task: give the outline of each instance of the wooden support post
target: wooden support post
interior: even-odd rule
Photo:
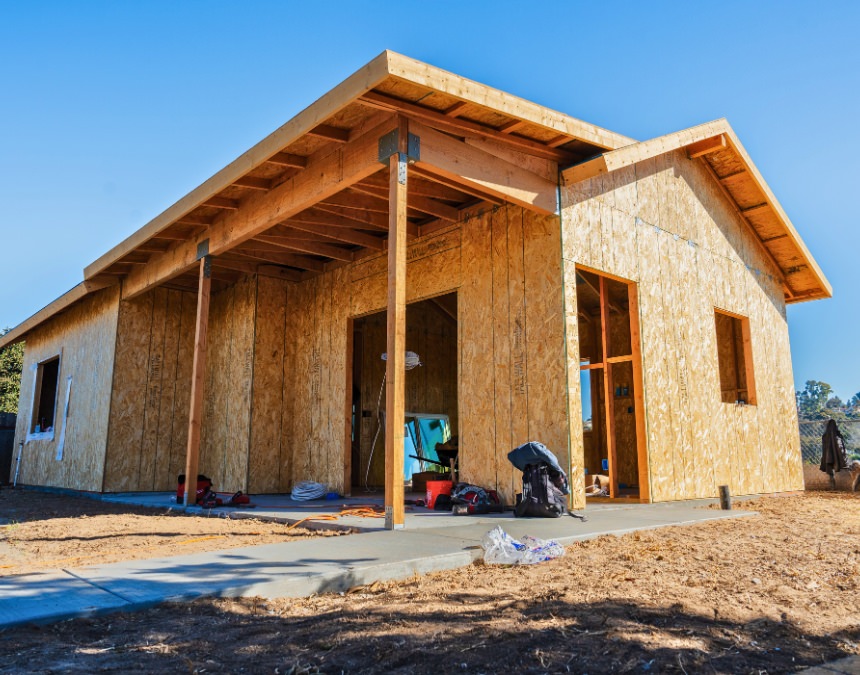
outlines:
[[[389,157],[390,181],[389,196],[388,277],[386,390],[385,447],[385,529],[399,529],[404,527],[404,430],[405,406],[406,262],[407,234],[407,177],[408,127],[405,119],[401,119],[398,129],[398,150]]]
[[[194,505],[196,501],[196,492],[199,458],[199,449],[202,423],[206,361],[209,307],[211,280],[211,257],[205,254],[199,261],[199,279],[192,376],[191,402],[188,426],[188,435],[185,474],[185,489],[183,502],[185,506]]]
[[[354,362],[355,345],[354,340],[354,322],[353,318],[348,318],[346,324],[347,338],[345,372],[346,381],[344,390],[345,394],[344,457],[344,465],[343,496],[350,496],[352,485],[352,455],[353,433],[359,434],[360,410],[353,410]]]
[[[601,314],[601,334],[604,368],[604,393],[609,474],[610,497],[614,498],[618,496],[615,425],[615,408],[612,371],[612,364],[608,362],[610,345],[609,336],[609,310],[608,291],[604,277],[600,275],[599,280],[600,310]]]
[[[643,384],[644,380],[642,369],[641,346],[641,336],[639,322],[638,290],[635,283],[629,283],[628,288],[628,302],[631,337],[631,348],[632,354],[634,410],[636,433],[639,498],[641,502],[650,503],[650,478],[648,461]]]

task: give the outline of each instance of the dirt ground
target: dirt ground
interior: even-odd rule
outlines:
[[[221,549],[302,539],[312,536],[331,536],[337,533],[316,531],[253,519],[231,519],[214,516],[189,516],[180,511],[129,506],[80,497],[5,488],[0,491],[0,576],[129,560],[196,553]]]
[[[0,672],[77,673],[104,672],[275,673],[499,673],[785,673],[860,652],[860,495],[820,493],[761,499],[741,504],[760,516],[602,538],[568,547],[564,558],[528,567],[502,568],[476,564],[460,570],[298,600],[209,600],[162,606],[145,611],[0,632]]]

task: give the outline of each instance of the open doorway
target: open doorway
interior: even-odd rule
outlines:
[[[580,356],[580,379],[582,402],[585,480],[590,501],[603,497],[641,501],[649,501],[641,380],[641,361],[639,351],[638,316],[635,284],[577,268],[576,279]]]
[[[416,359],[408,360],[405,387],[405,405],[407,413],[405,421],[404,478],[407,492],[424,492],[424,482],[448,470],[450,457],[456,456],[458,431],[457,368],[457,294],[452,293],[407,305],[406,350],[416,355]],[[383,311],[353,320],[352,387],[350,450],[350,481],[353,494],[383,490],[385,481],[385,436],[384,431],[385,401],[384,378],[386,364],[382,357],[386,351],[387,317]]]

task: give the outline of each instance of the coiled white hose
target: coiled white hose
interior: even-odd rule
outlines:
[[[303,501],[318,499],[324,496],[327,490],[327,485],[310,481],[299,481],[293,488],[291,495],[292,500]]]

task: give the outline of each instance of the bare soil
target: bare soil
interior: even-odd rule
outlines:
[[[569,547],[564,558],[528,567],[501,568],[477,564],[463,569],[298,600],[201,600],[193,603],[165,605],[145,611],[0,632],[0,671],[52,673],[128,672],[253,673],[450,673],[787,673],[860,652],[860,495],[819,493],[744,502],[741,507],[758,511],[760,516],[601,538]]]
[[[131,506],[86,498],[27,490],[1,489],[0,494],[0,577],[51,569],[60,569],[129,560],[188,554],[244,546],[303,539],[313,536],[333,536],[339,533],[318,531],[255,519],[232,519],[219,516],[188,515],[182,511]]]

